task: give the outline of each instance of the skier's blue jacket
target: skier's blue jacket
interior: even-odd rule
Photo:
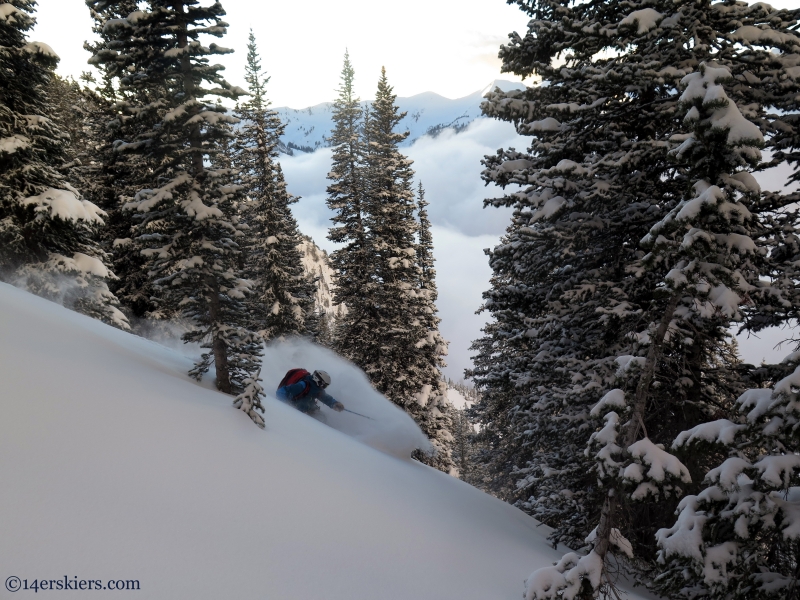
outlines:
[[[313,381],[310,374],[296,383],[279,388],[276,393],[277,398],[292,405],[299,410],[305,413],[313,412],[318,409],[315,400],[320,400],[328,406],[333,407],[338,401],[328,394],[319,386]],[[307,393],[303,395],[309,385],[310,387]]]

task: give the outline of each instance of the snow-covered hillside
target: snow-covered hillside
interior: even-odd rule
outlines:
[[[512,89],[525,89],[522,84],[497,79],[483,89],[458,99],[449,99],[432,92],[428,92],[405,98],[397,98],[397,104],[402,112],[407,112],[407,116],[399,124],[398,131],[409,131],[409,136],[401,146],[408,146],[425,134],[436,135],[448,127],[460,131],[477,118],[481,117],[480,104],[485,93],[498,87],[506,91]],[[281,119],[286,125],[286,130],[281,139],[287,150],[309,152],[328,145],[327,139],[330,135],[333,124],[331,120],[332,102],[328,102],[302,109],[283,107],[276,109]],[[369,103],[364,100],[361,105]]]
[[[299,599],[323,597],[329,600],[517,599],[524,579],[535,568],[550,564],[562,555],[546,542],[547,529],[520,511],[442,473],[415,462],[382,453],[275,400],[266,399],[266,431],[255,427],[247,416],[231,407],[230,398],[185,376],[192,359],[182,353],[107,326],[5,284],[0,284],[0,367],[4,384],[0,409],[0,559],[3,579],[36,580],[138,580],[139,597],[151,599]],[[118,591],[93,591],[91,598],[121,597]]]

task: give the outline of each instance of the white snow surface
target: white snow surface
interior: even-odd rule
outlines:
[[[450,402],[455,408],[463,410],[472,406],[473,402],[469,400],[459,391],[453,388],[447,388],[447,397]]]
[[[122,332],[5,284],[0,284],[0,363],[4,382],[0,411],[0,516],[2,577],[39,578],[138,579],[142,596],[151,599],[297,599],[323,596],[328,600],[394,600],[451,598],[485,600],[519,598],[526,574],[559,560],[565,548],[553,549],[545,539],[550,530],[515,508],[429,467],[379,452],[279,402],[266,400],[266,431],[255,427],[245,414],[231,407],[231,398],[216,392],[210,382],[196,383],[185,375],[193,359],[150,341]],[[91,598],[119,597],[119,592],[94,591]],[[338,366],[327,365],[335,379],[330,391],[336,392]],[[652,598],[641,591],[630,598]]]

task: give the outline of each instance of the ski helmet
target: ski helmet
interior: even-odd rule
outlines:
[[[315,370],[312,375],[312,379],[319,387],[325,388],[329,386],[331,382],[331,378],[328,373],[322,370]]]

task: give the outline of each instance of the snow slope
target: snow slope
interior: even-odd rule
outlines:
[[[140,591],[131,596],[150,599],[302,599],[351,600],[518,599],[530,571],[559,559],[564,549],[553,550],[545,540],[547,531],[520,511],[457,480],[418,463],[381,453],[274,400],[266,401],[266,431],[256,428],[247,416],[231,407],[229,398],[185,376],[192,359],[157,344],[114,329],[4,284],[0,284],[0,371],[3,380],[0,417],[0,578],[36,579],[139,580]],[[94,591],[91,595],[75,591],[70,597],[121,598],[118,591]],[[12,597],[33,597],[34,592],[21,590]]]
[[[458,409],[463,409],[468,408],[472,406],[472,402],[466,399],[466,398],[460,391],[453,388],[448,388],[447,393],[448,399],[453,406]]]
[[[409,131],[409,136],[400,146],[409,146],[416,140],[426,134],[436,135],[448,127],[460,131],[477,118],[482,116],[480,105],[485,93],[492,90],[497,86],[504,90],[517,89],[525,89],[522,84],[497,79],[484,89],[458,99],[449,99],[432,92],[427,92],[404,98],[397,98],[397,104],[401,112],[408,113],[398,126],[398,131]],[[281,139],[287,148],[309,152],[328,145],[327,140],[331,133],[333,123],[331,119],[332,109],[332,101],[301,109],[282,107],[275,109],[286,127],[284,134]],[[362,101],[362,106],[367,105],[368,101]]]

